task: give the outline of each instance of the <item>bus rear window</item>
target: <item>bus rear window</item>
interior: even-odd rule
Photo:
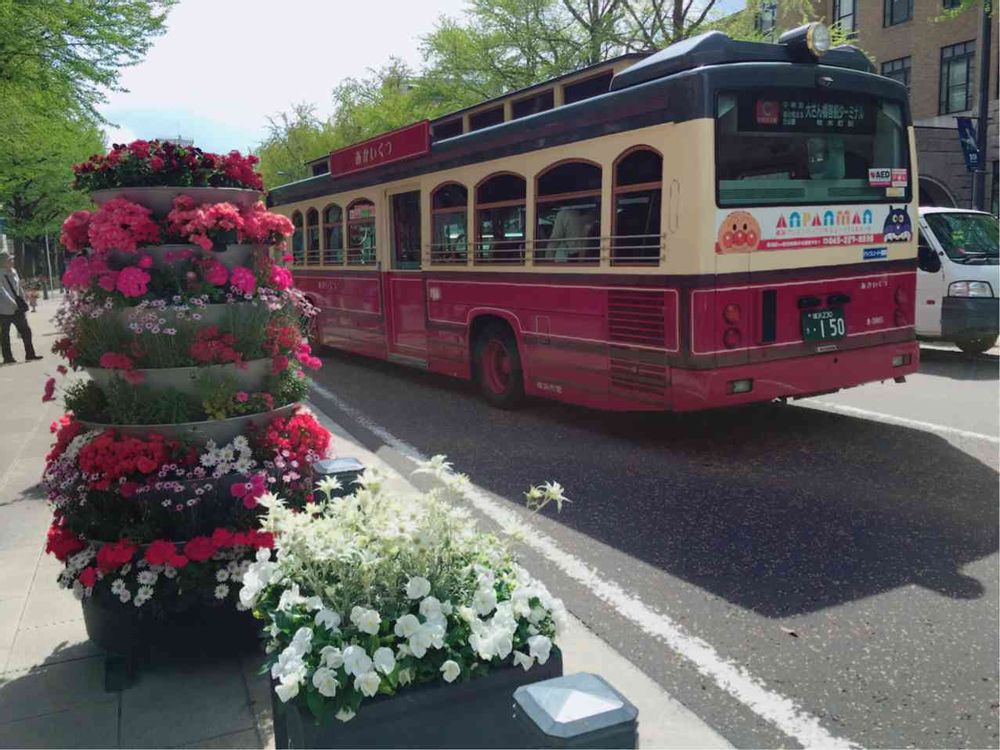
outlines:
[[[716,132],[717,198],[719,207],[812,204],[862,203],[908,201],[910,197],[908,146],[902,104],[861,95],[790,91],[762,91],[720,92],[717,102]]]

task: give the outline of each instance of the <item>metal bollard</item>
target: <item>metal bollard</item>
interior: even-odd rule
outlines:
[[[578,673],[518,687],[514,694],[514,706],[515,720],[528,738],[528,747],[562,748],[636,748],[638,740],[638,709],[601,677],[590,673]]]
[[[365,468],[361,462],[351,456],[333,459],[324,459],[316,462],[311,465],[315,481],[325,476],[332,476],[339,480],[342,489],[332,494],[336,497],[342,497],[352,494],[354,490],[353,483],[361,474]]]

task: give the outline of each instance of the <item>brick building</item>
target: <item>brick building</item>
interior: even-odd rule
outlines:
[[[943,11],[958,4],[953,0],[813,0],[815,18],[830,24],[837,23],[857,37],[857,43],[873,60],[877,71],[908,85],[916,134],[920,177],[920,200],[922,205],[951,205],[969,208],[972,200],[972,175],[966,169],[958,138],[955,117],[961,115],[977,117],[978,108],[979,73],[982,56],[980,40],[981,10],[978,6],[953,18],[943,18]],[[986,156],[986,186],[987,204],[996,214],[1000,182],[998,178],[998,33],[995,24],[992,39],[988,152]],[[765,14],[776,5],[776,18],[759,18],[765,30],[774,24],[774,35],[800,24],[801,18],[782,8],[782,0],[763,4]]]

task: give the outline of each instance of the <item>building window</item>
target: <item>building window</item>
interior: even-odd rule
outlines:
[[[292,253],[294,265],[302,265],[304,261],[303,222],[303,217],[300,211],[295,211],[292,215],[292,220],[294,231],[292,238]]]
[[[884,0],[884,26],[888,27],[906,22],[912,19],[913,11],[913,0]]]
[[[839,26],[843,32],[850,35],[855,33],[857,29],[856,24],[856,4],[857,0],[834,0],[833,9],[833,24]]]
[[[448,183],[435,189],[432,195],[432,231],[431,264],[465,264],[467,259],[467,211],[468,191],[464,186],[457,183]]]
[[[911,65],[911,58],[910,56],[893,60],[882,63],[881,68],[881,74],[902,84],[909,90],[910,85]]]
[[[955,9],[961,6],[961,0],[943,0],[943,9],[948,10]]]
[[[756,30],[763,36],[770,38],[773,37],[774,31],[777,24],[777,0],[763,0],[761,4],[754,20]]]
[[[323,265],[329,265],[340,264],[343,259],[342,253],[343,247],[343,234],[342,211],[341,207],[335,204],[330,204],[323,211],[323,236],[324,240],[323,251]]]
[[[969,110],[972,105],[972,70],[975,53],[975,40],[941,48],[939,114],[948,114]]]
[[[620,156],[615,165],[614,180],[614,232],[612,250],[612,264],[656,264],[660,256],[660,225],[662,182],[662,158],[659,153],[647,147],[638,147]]]
[[[501,173],[485,179],[476,189],[476,222],[477,240],[475,254],[475,263],[523,263],[526,237],[526,183],[523,177],[509,173]]]
[[[347,225],[348,242],[347,259],[348,264],[359,265],[374,264],[376,256],[376,238],[375,205],[370,201],[361,199],[349,205],[347,211],[348,216]]]
[[[537,178],[536,205],[535,262],[541,262],[577,263],[598,262],[600,258],[601,168],[597,165],[580,161],[570,161],[551,167]]]

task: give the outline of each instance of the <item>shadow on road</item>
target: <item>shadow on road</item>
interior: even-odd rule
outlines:
[[[601,413],[539,400],[516,412],[497,411],[482,403],[468,384],[338,353],[330,356],[319,380],[401,439],[428,454],[444,453],[480,486],[514,500],[531,484],[552,478],[563,482],[573,503],[552,520],[763,616],[777,618],[815,611],[914,583],[958,600],[981,597],[985,587],[959,569],[998,550],[998,491],[997,470],[931,433],[793,406],[766,405],[690,415]],[[347,426],[375,450],[382,441],[349,422]]]
[[[920,353],[920,365],[919,372],[923,374],[951,378],[959,380],[995,381],[1000,379],[1000,357],[989,354],[968,355],[960,351],[953,351],[923,347]]]

